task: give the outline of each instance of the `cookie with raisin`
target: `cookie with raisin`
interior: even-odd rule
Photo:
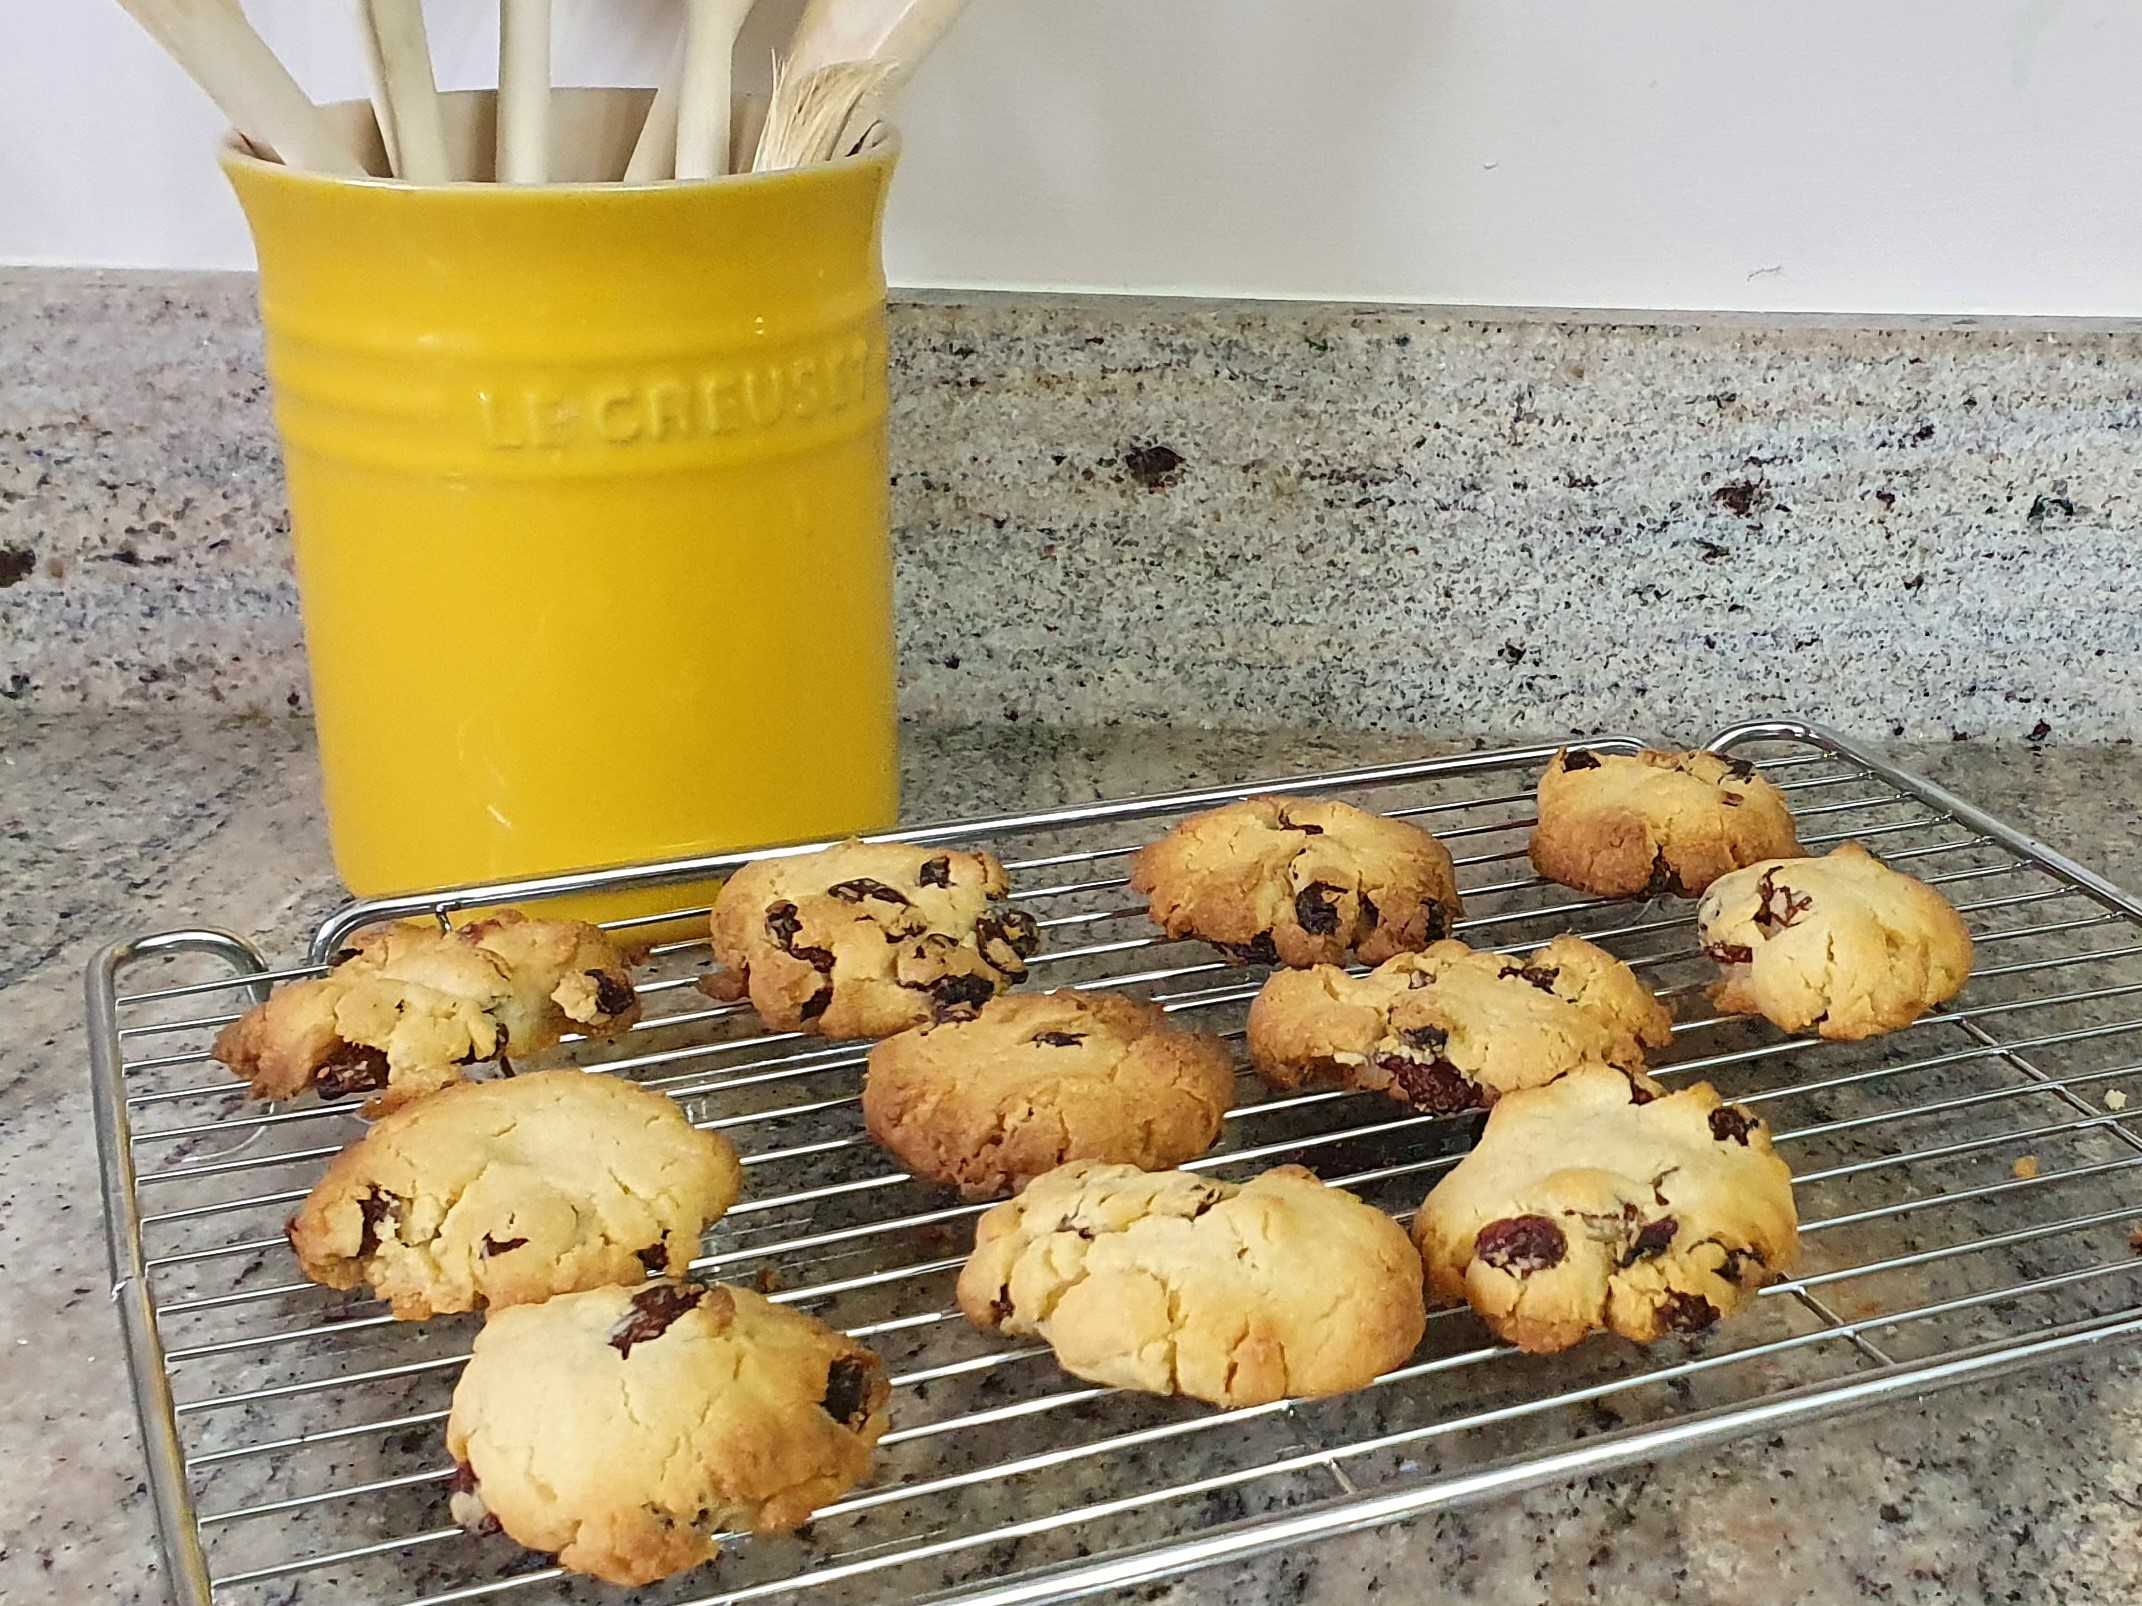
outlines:
[[[1444,1114],[1488,1106],[1505,1093],[1546,1083],[1582,1064],[1605,1064],[1641,1073],[1647,1048],[1664,1048],[1671,1040],[1671,1013],[1622,961],[1582,938],[1567,934],[1524,956],[1474,950],[1453,939],[1392,958],[1364,976],[1329,966],[1273,973],[1251,1007],[1247,1031],[1250,1062],[1267,1084],[1283,1090],[1321,1082],[1381,1092],[1426,1112]]]
[[[1609,1330],[1640,1343],[1703,1330],[1731,1314],[1794,1261],[1798,1239],[1791,1176],[1759,1118],[1700,1084],[1667,1095],[1608,1066],[1575,1069],[1549,1086],[1512,1093],[1495,1104],[1477,1146],[1428,1194],[1413,1228],[1434,1294],[1470,1305],[1499,1337],[1529,1352],[1561,1351],[1593,1332]]]
[[[463,1082],[390,1113],[335,1159],[291,1220],[288,1236],[308,1279],[340,1290],[367,1284],[402,1320],[523,1302],[685,1268],[697,1253],[702,1232],[735,1202],[742,1178],[738,1156],[720,1133],[695,1128],[671,1098],[608,1074],[554,1069],[497,1081]]]
[[[985,1005],[974,1019],[921,1026],[879,1043],[871,1050],[861,1103],[867,1129],[916,1176],[957,1187],[969,1198],[992,1197],[1023,1188],[1036,1176],[1077,1159],[1165,1169],[1201,1155],[1216,1141],[1234,1094],[1235,1070],[1227,1045],[1212,1033],[1173,1027],[1160,1005],[1116,993],[1067,990],[1003,995]]]
[[[553,1046],[569,1031],[600,1038],[624,1032],[639,1018],[640,1006],[623,954],[599,927],[580,921],[531,918],[506,910],[448,931],[431,922],[403,922],[371,929],[354,937],[325,975],[288,984],[218,1034],[211,1053],[247,1082],[255,1099],[289,1099],[310,1088],[325,1098],[366,1094],[365,1114],[378,1114],[462,1080],[469,1066],[509,1056],[516,1058]]]
[[[1759,861],[1713,883],[1698,910],[1698,928],[1705,953],[1724,970],[1711,998],[1723,1011],[1762,1015],[1786,1031],[1811,1030],[1823,1038],[1852,1041],[1899,1029],[1957,993],[1971,973],[1973,942],[1961,916],[1936,889],[1888,866],[1858,843],[1845,842],[1824,857]]]
[[[1425,1328],[1421,1263],[1403,1228],[1379,1210],[1297,1166],[1280,1167],[1239,1185],[1182,1171],[1143,1172],[1129,1166],[1080,1162],[1049,1173],[983,1216],[956,1290],[960,1309],[979,1326],[1048,1342],[1065,1370],[1091,1381],[1236,1407],[1363,1388],[1411,1355]]]
[[[724,1000],[748,999],[769,1028],[841,1038],[882,1038],[922,1024],[972,1017],[995,994],[1021,980],[1041,938],[1034,918],[1009,900],[1009,884],[1000,862],[991,854],[851,839],[813,853],[757,860],[738,870],[720,890],[709,922],[717,968],[700,985],[710,996]]]
[[[878,1356],[816,1320],[745,1289],[663,1280],[571,1293],[490,1316],[454,1389],[446,1444],[457,1465],[449,1504],[456,1521],[476,1532],[502,1532],[566,1569],[622,1585],[644,1585],[714,1559],[724,1534],[789,1532],[847,1491],[864,1473],[886,1424],[890,1388]]]
[[[1549,763],[1538,786],[1537,822],[1528,849],[1533,867],[1545,878],[1597,896],[1614,898],[1697,897],[1721,875],[1759,860],[1800,855],[1793,815],[1782,793],[1748,761],[1707,752],[1647,751],[1626,755],[1564,750]]]
[[[1450,855],[1433,834],[1409,823],[1376,815],[1342,802],[1269,796],[1247,799],[1189,817],[1133,857],[1130,876],[1131,890],[1148,898],[1150,916],[1172,938],[1195,937],[1215,946],[1234,963],[1297,966],[1343,963],[1350,955],[1372,965],[1398,953],[1417,950],[1447,935],[1463,911]]]

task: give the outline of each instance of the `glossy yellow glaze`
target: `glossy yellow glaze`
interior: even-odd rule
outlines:
[[[418,187],[304,175],[233,152],[224,161],[258,241],[268,366],[286,457],[297,564],[334,855],[348,886],[363,896],[882,828],[896,815],[896,725],[887,493],[884,295],[878,228],[892,151],[818,168],[694,184]]]

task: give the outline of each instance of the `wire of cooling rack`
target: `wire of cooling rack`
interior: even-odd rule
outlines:
[[[1455,855],[1473,944],[1522,950],[1571,929],[1613,948],[1678,1006],[1675,1043],[1653,1070],[1671,1083],[1701,1077],[1762,1109],[1794,1171],[1806,1252],[1794,1275],[1712,1332],[1643,1349],[1599,1338],[1557,1357],[1519,1357],[1460,1311],[1437,1311],[1414,1359],[1358,1395],[1223,1411],[1078,1383],[1043,1348],[973,1331],[949,1296],[979,1210],[911,1180],[863,1135],[856,1103],[865,1046],[762,1031],[742,1005],[710,1005],[696,987],[705,944],[673,935],[687,908],[615,922],[621,936],[657,932],[642,971],[646,1018],[621,1042],[569,1044],[553,1058],[639,1079],[735,1141],[747,1167],[745,1198],[707,1235],[697,1272],[756,1285],[874,1344],[889,1362],[896,1402],[871,1478],[791,1538],[738,1538],[719,1562],[635,1597],[667,1606],[714,1606],[810,1591],[816,1600],[1029,1603],[1068,1598],[2000,1372],[2142,1334],[2142,1262],[2133,1249],[2142,1148],[2123,1087],[2142,1086],[2142,903],[2027,835],[1828,731],[1778,720],[1724,731],[1710,745],[1755,759],[1792,800],[1810,851],[1854,838],[1944,890],[1973,926],[1979,964],[1964,995],[1907,1030],[1857,1046],[1798,1039],[1708,1010],[1689,904],[1593,900],[1538,881],[1524,856],[1542,748],[1480,753],[919,828],[898,839],[990,846],[1046,935],[1033,984],[1126,988],[1233,1039],[1261,976],[1154,933],[1125,886],[1125,856],[1185,811],[1268,790],[1336,794],[1434,829]],[[162,1538],[185,1606],[273,1599],[307,1581],[406,1606],[603,1599],[503,1539],[466,1536],[446,1516],[445,1405],[477,1321],[394,1322],[377,1302],[303,1282],[281,1236],[282,1221],[360,1123],[336,1105],[251,1106],[205,1052],[212,1033],[277,981],[301,975],[227,933],[199,930],[114,944],[89,972],[92,1071],[114,1270]],[[1478,1119],[1423,1116],[1379,1096],[1320,1089],[1273,1095],[1245,1076],[1221,1143],[1194,1166],[1231,1178],[1299,1162],[1403,1218],[1472,1141]],[[313,963],[374,920],[612,891],[701,887],[754,855],[726,855],[349,905],[313,935]]]

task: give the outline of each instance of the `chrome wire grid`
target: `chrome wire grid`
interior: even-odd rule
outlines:
[[[1125,856],[1187,810],[1267,790],[1333,794],[1431,827],[1457,858],[1471,944],[1518,950],[1573,929],[1617,951],[1678,1007],[1677,1037],[1656,1072],[1671,1085],[1702,1077],[1764,1113],[1795,1173],[1805,1250],[1794,1275],[1712,1332],[1643,1349],[1601,1336],[1553,1358],[1515,1354],[1462,1311],[1438,1311],[1411,1362],[1353,1396],[1226,1411],[1087,1385],[1058,1370],[1044,1347],[977,1332],[957,1316],[951,1289],[980,1207],[910,1181],[863,1135],[856,1102],[865,1046],[762,1031],[744,1006],[712,1006],[692,984],[709,961],[694,931],[653,945],[641,975],[648,1014],[624,1041],[570,1044],[550,1058],[638,1078],[732,1138],[746,1159],[745,1197],[706,1237],[698,1273],[758,1286],[873,1344],[896,1379],[891,1425],[868,1480],[794,1536],[738,1539],[718,1562],[631,1598],[703,1606],[811,1591],[829,1601],[1061,1599],[1973,1378],[2142,1333],[2142,1138],[2122,1090],[2142,1091],[2142,903],[1979,810],[1835,736],[1793,721],[1725,731],[1711,745],[1755,759],[1792,800],[1810,852],[1850,837],[1943,889],[1977,935],[1978,969],[1960,998],[1908,1029],[1863,1045],[1821,1044],[1711,1011],[1688,903],[1607,903],[1539,882],[1524,857],[1543,748],[1451,758],[899,833],[906,839],[991,846],[1046,935],[1030,984],[1125,987],[1237,1041],[1261,972],[1226,968],[1202,945],[1161,940],[1124,887]],[[378,1302],[303,1282],[281,1229],[330,1156],[362,1130],[344,1106],[252,1106],[206,1054],[213,1033],[274,982],[304,974],[223,933],[186,931],[114,945],[89,974],[93,1066],[115,1269],[164,1541],[185,1602],[591,1603],[621,1598],[499,1538],[464,1535],[448,1518],[443,1418],[477,1318],[395,1324]],[[1403,1218],[1472,1141],[1479,1117],[1420,1116],[1380,1096],[1316,1090],[1273,1096],[1245,1073],[1221,1146],[1194,1166],[1231,1179],[1295,1161]],[[317,933],[315,960],[366,921],[605,889],[702,885],[741,861],[727,857],[349,906]],[[649,916],[621,933],[677,934]]]

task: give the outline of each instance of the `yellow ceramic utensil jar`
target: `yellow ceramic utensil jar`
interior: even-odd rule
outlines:
[[[257,242],[267,363],[284,448],[297,570],[333,852],[349,888],[370,896],[886,827],[896,815],[896,723],[885,428],[886,360],[880,217],[895,154],[889,140],[858,157],[799,171],[688,183],[406,184],[301,174],[231,147],[223,160]],[[621,172],[646,92],[560,92],[556,146],[585,177]],[[487,93],[447,98],[460,172],[481,173],[489,163]]]

